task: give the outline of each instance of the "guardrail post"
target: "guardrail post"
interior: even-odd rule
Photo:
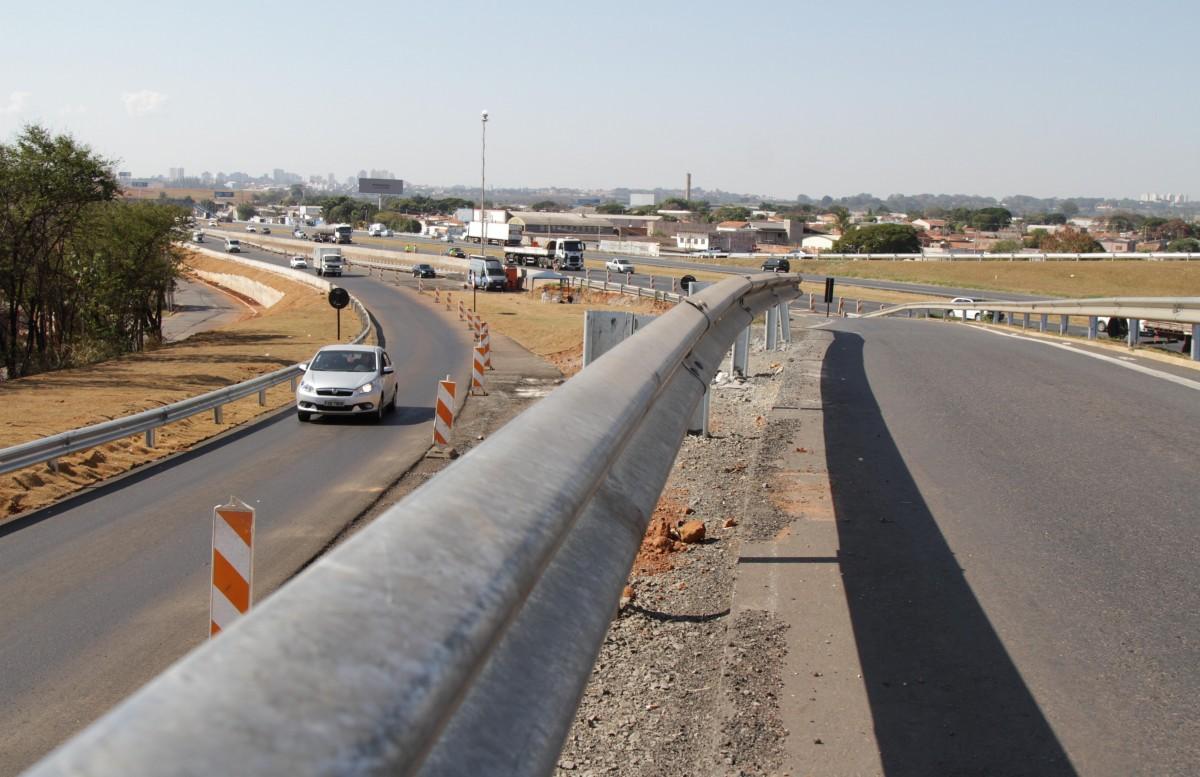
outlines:
[[[1200,361],[1200,324],[1193,324],[1191,328],[1191,349],[1190,353],[1192,361]]]
[[[698,434],[706,438],[710,435],[709,422],[709,417],[711,386],[706,386],[700,402],[693,414],[689,423],[688,434]]]
[[[1029,313],[1025,312],[1023,315],[1022,325],[1022,329],[1027,329],[1029,324]]]
[[[1088,319],[1087,340],[1093,340],[1097,339],[1098,329],[1098,316],[1089,316]]]
[[[47,465],[50,470],[55,473],[58,473],[59,469],[58,460],[57,458],[52,458],[47,461]]]
[[[261,406],[266,406],[266,390],[265,388],[258,391],[258,404]]]
[[[1128,319],[1128,346],[1131,348],[1136,347],[1139,341],[1140,320],[1130,318],[1132,319]]]
[[[778,312],[777,308],[773,306],[767,309],[766,313],[765,328],[765,350],[770,351],[776,350],[777,346],[777,333],[778,327],[776,319]]]
[[[213,408],[213,418],[215,424],[223,424],[223,405],[219,405]]]
[[[751,329],[748,325],[738,336],[734,341],[731,364],[731,370],[733,373],[744,377],[748,372],[748,364],[751,334]]]
[[[790,343],[791,339],[790,324],[790,310],[788,302],[785,301],[778,304],[779,315],[783,342]]]
[[[1059,335],[1066,335],[1068,330],[1069,322],[1069,315],[1063,314],[1060,319]]]
[[[814,293],[809,293],[808,297],[809,301],[808,308],[809,312],[815,312],[815,297]]]
[[[145,435],[145,443],[146,447],[151,448],[155,447],[155,428],[151,428],[146,430]]]
[[[1047,327],[1048,321],[1048,314],[1044,313],[1040,315],[1039,324],[1039,332],[1045,332]]]

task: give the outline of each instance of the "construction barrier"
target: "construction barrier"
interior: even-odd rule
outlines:
[[[458,313],[460,321],[466,320],[464,303],[461,299],[458,304]]]
[[[448,312],[452,310],[452,303],[451,292],[448,291],[446,295],[445,306],[446,311]]]
[[[482,345],[477,345],[473,349],[471,395],[486,396],[487,393],[484,387],[484,375],[486,358],[486,354]]]
[[[422,294],[424,290],[423,285],[423,279],[419,278],[418,279],[418,292]]]
[[[839,298],[837,310],[837,314],[844,317],[845,315],[844,302],[844,298]]]
[[[442,447],[450,447],[449,439],[453,424],[453,412],[456,388],[455,382],[449,376],[439,382],[436,403],[433,436],[434,445]]]
[[[863,301],[859,300],[856,303],[856,314],[861,314],[862,312],[862,302]]]
[[[231,496],[229,504],[213,507],[212,559],[210,594],[210,638],[229,627],[235,619],[249,610],[252,602],[254,509]]]
[[[485,322],[481,322],[480,335],[480,345],[483,349],[485,358],[484,363],[485,368],[489,370],[493,369],[490,356],[490,334],[488,326]]]
[[[439,291],[436,287],[433,291],[434,299],[435,304],[440,304],[441,301]]]

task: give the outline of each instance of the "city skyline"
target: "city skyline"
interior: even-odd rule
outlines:
[[[680,186],[687,171],[703,189],[760,193],[773,197],[965,191],[993,196],[1131,197],[1160,191],[1199,197],[1200,155],[1190,128],[1200,116],[1200,106],[1186,99],[1190,32],[1200,24],[1200,8],[1177,0],[1149,0],[1135,14],[1113,2],[1094,3],[1084,16],[1069,4],[924,2],[900,7],[868,0],[850,12],[821,5],[769,2],[737,15],[716,3],[610,4],[602,12],[535,1],[512,7],[469,1],[452,17],[426,8],[376,9],[368,15],[332,19],[328,7],[307,1],[289,5],[286,16],[266,4],[247,7],[232,18],[126,0],[103,8],[72,1],[58,11],[18,6],[8,16],[16,35],[0,56],[0,138],[9,141],[29,122],[68,132],[138,176],[165,174],[172,166],[192,170],[298,171],[305,177],[384,167],[401,179],[431,186],[467,186],[480,178],[480,110],[488,109],[487,178],[499,188],[651,189]],[[289,39],[289,34],[329,22],[330,35]]]

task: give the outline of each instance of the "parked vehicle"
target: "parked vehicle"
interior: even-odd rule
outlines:
[[[784,273],[790,272],[790,263],[788,259],[784,258],[768,258],[761,264],[761,271],[765,271]]]
[[[456,247],[452,247],[445,251],[445,255],[457,258],[466,258],[466,253],[460,248]]]
[[[229,253],[241,253],[241,247],[240,240],[233,238],[225,238],[225,250]]]
[[[486,239],[489,244],[506,245],[519,245],[521,241],[522,230],[519,226],[496,222],[486,222],[470,221],[465,238],[473,242],[479,243],[484,235],[486,226]]]
[[[310,362],[300,365],[305,372],[296,390],[297,419],[305,423],[315,414],[367,415],[374,421],[381,421],[385,412],[394,409],[398,390],[394,367],[386,351],[377,346],[351,345],[332,345],[321,348]]]
[[[543,246],[512,246],[504,248],[504,254],[507,262],[511,264],[521,264],[559,270],[583,270],[584,242],[578,239],[546,240]]]
[[[615,258],[607,261],[605,266],[608,271],[620,273],[633,274],[635,271],[634,265],[626,258]]]
[[[290,267],[296,269],[307,269],[307,262],[303,256],[296,255],[291,257],[289,261]]]
[[[468,274],[469,282],[476,288],[487,290],[497,290],[502,291],[507,288],[507,276],[501,262],[496,258],[471,255],[470,260],[470,266]]]
[[[344,260],[338,248],[314,247],[312,256],[313,266],[317,276],[340,276],[343,274]]]
[[[436,272],[430,264],[424,263],[420,263],[413,266],[412,272],[414,277],[421,278],[436,278]]]

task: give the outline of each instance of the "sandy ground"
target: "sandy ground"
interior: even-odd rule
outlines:
[[[336,339],[324,296],[312,287],[286,280],[279,275],[240,267],[235,271],[286,293],[282,300],[267,310],[247,300],[254,313],[245,320],[149,351],[82,368],[47,373],[0,384],[0,447],[5,447],[172,403],[294,364],[308,358],[318,347]],[[208,413],[159,429],[155,449],[146,448],[143,437],[129,438],[61,459],[58,474],[42,464],[0,477],[0,520],[49,503],[101,480],[183,449],[292,400],[291,388],[286,383],[269,391],[265,408],[253,396],[225,406],[223,425],[216,425]],[[215,272],[230,272],[230,262],[192,255],[190,266]]]

